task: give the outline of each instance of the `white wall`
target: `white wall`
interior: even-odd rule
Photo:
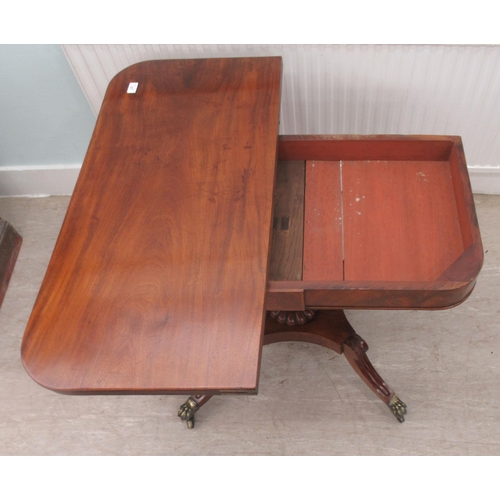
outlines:
[[[81,163],[85,154],[95,121],[92,111],[59,45],[0,45],[0,137],[0,166],[16,166]]]
[[[58,194],[71,193],[88,145],[95,122],[95,117],[59,45],[0,45],[0,156],[0,196]]]

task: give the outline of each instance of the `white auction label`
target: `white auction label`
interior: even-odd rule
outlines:
[[[138,86],[138,82],[130,82],[127,91],[127,93],[136,93]]]

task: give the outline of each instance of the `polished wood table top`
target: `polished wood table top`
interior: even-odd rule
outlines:
[[[28,373],[43,386],[64,393],[167,393],[256,391],[261,352],[280,104],[281,57],[152,61],[136,64],[121,72],[110,82],[64,223],[25,334],[21,355]]]

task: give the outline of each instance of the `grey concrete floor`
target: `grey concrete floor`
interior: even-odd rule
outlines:
[[[56,394],[37,385],[24,371],[20,357],[22,337],[69,201],[68,197],[0,199],[0,216],[10,222],[23,235],[24,242],[0,313],[0,455],[451,455],[500,455],[500,224],[500,197],[480,195],[475,197],[485,252],[485,263],[472,296],[459,307],[443,311],[347,311],[348,319],[370,347],[368,354],[376,369],[409,407],[406,423],[399,424],[387,408],[361,381],[344,358],[322,347],[292,342],[264,347],[259,392],[257,396],[222,396],[214,398],[198,413],[195,429],[189,431],[177,416],[177,409],[186,398],[182,396],[68,396]]]

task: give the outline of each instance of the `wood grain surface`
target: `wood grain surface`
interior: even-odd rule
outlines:
[[[345,279],[355,281],[435,281],[464,251],[449,162],[413,161],[345,161],[342,168],[344,194],[344,223]]]
[[[130,66],[110,82],[71,203],[23,339],[22,358],[28,373],[43,386],[63,393],[217,393],[223,391],[256,391],[261,349],[279,117],[281,58],[230,59],[152,61]],[[130,82],[138,82],[136,93],[126,93]]]

